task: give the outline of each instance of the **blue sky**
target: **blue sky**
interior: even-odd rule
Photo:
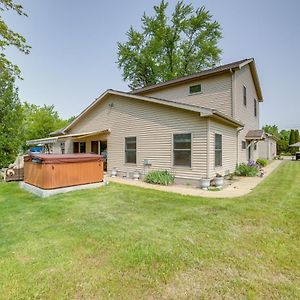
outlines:
[[[137,29],[140,25],[140,18],[144,12],[151,14],[154,6],[160,1],[138,0],[118,1],[84,0],[53,0],[49,1],[29,0],[20,0],[29,18],[20,17],[12,13],[5,14],[5,19],[12,28],[25,36],[32,47],[31,54],[26,56],[12,49],[8,52],[10,59],[21,67],[24,80],[18,83],[21,99],[40,105],[53,103],[63,118],[79,114],[86,106],[108,88],[128,91],[127,84],[122,81],[121,71],[117,66],[117,42],[126,40],[126,32],[132,24]],[[204,1],[185,1],[197,7],[204,5],[221,25],[223,29],[223,38],[219,45],[223,49],[222,64],[248,57],[255,57],[265,101],[261,106],[261,124],[276,124],[281,128],[300,128],[300,65],[300,20],[299,16],[300,1],[296,0],[279,1],[259,0],[246,1],[242,0],[208,0]],[[178,1],[169,1],[171,10]]]

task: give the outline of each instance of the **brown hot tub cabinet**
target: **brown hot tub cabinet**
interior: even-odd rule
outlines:
[[[32,154],[24,157],[24,182],[38,187],[44,189],[52,189],[71,186],[100,182],[103,181],[103,160],[100,155],[90,154],[63,154],[59,155],[53,154]]]

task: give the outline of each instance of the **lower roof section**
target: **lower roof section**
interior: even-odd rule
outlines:
[[[25,143],[28,145],[38,145],[53,144],[59,141],[62,141],[68,138],[76,139],[80,139],[92,136],[106,133],[110,133],[110,129],[106,129],[101,131],[88,132],[84,133],[68,134],[58,136],[54,137],[43,138],[41,139],[30,140]]]
[[[265,139],[266,136],[264,131],[262,130],[249,130],[246,135],[246,137],[245,135],[246,140],[261,140]]]

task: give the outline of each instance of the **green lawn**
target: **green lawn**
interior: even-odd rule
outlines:
[[[248,196],[234,199],[210,199],[182,196],[175,194],[112,184],[97,190],[75,192],[42,200],[18,188],[17,184],[0,184],[0,298],[7,299],[219,299],[300,299],[300,162],[285,162]]]

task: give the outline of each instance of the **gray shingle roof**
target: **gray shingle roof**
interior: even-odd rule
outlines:
[[[246,135],[246,139],[257,140],[263,139],[265,138],[265,134],[263,130],[249,130]]]

